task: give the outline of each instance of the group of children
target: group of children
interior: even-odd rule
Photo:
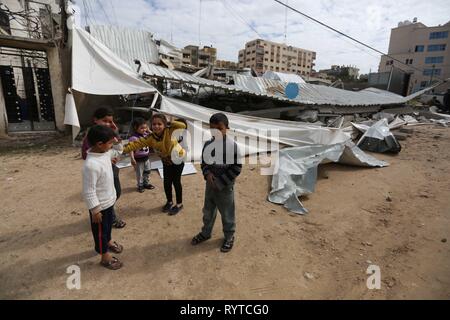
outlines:
[[[101,265],[112,270],[120,269],[123,264],[119,259],[111,255],[111,253],[120,254],[124,247],[111,239],[112,227],[122,228],[126,224],[115,214],[114,205],[120,195],[119,169],[115,165],[121,153],[130,153],[131,162],[136,171],[137,187],[140,193],[146,189],[154,189],[149,180],[150,169],[149,153],[151,147],[162,160],[163,168],[164,189],[167,201],[161,210],[175,216],[183,208],[181,179],[186,151],[175,136],[173,131],[187,128],[186,121],[176,120],[169,123],[164,114],[154,114],[150,120],[151,130],[144,119],[138,118],[133,121],[134,132],[127,145],[123,147],[114,122],[112,110],[100,107],[94,114],[94,126],[90,128],[83,142],[82,155],[85,160],[83,168],[83,196],[89,211],[96,252],[101,253]],[[221,215],[224,234],[225,238],[221,248],[221,252],[228,252],[233,248],[235,227],[234,183],[242,168],[236,143],[226,135],[229,125],[227,117],[222,113],[216,113],[209,119],[213,135],[212,139],[206,142],[203,148],[201,168],[206,185],[203,212],[203,226],[200,232],[192,238],[191,244],[196,245],[210,239],[218,209]],[[233,161],[228,161],[230,150],[234,153]],[[176,203],[173,202],[172,185],[175,189]],[[223,161],[215,161],[216,156],[223,157]]]

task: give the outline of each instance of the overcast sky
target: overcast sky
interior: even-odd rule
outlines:
[[[275,42],[284,42],[285,24],[285,8],[272,0],[111,0],[75,0],[81,11],[81,24],[108,24],[125,26],[147,30],[153,33],[157,39],[163,38],[180,47],[190,44],[212,45],[218,49],[218,59],[237,61],[238,51],[250,40],[262,37]],[[400,21],[411,20],[415,17],[429,27],[450,22],[450,0],[318,0],[288,0],[289,5],[347,34],[384,52],[388,50],[390,32]],[[364,73],[377,70],[380,59],[378,54],[352,42],[292,11],[287,12],[287,44],[315,51],[317,51],[316,70],[328,68],[333,64],[356,65]]]

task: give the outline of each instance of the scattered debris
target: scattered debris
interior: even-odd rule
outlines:
[[[386,119],[382,119],[377,122],[368,129],[361,138],[357,144],[358,147],[363,150],[366,151],[382,153],[399,153],[401,150],[401,146],[398,142],[394,136],[390,131],[388,123]]]
[[[446,237],[445,239],[444,237],[441,241],[442,243],[446,243],[447,241]]]
[[[304,110],[306,111],[301,111],[297,117],[296,116],[296,120],[303,122],[311,122],[313,123],[318,121],[318,116],[319,112],[315,110]]]
[[[309,280],[313,280],[314,279],[314,275],[310,273],[306,272],[305,271],[304,276],[305,278]]]
[[[402,133],[411,134],[415,133],[413,132],[415,131],[411,128],[402,127],[398,130]]]
[[[392,202],[392,198],[389,196],[387,196],[386,199],[387,202]]]

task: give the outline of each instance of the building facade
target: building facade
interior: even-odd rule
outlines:
[[[222,60],[216,60],[215,65],[216,68],[227,69],[238,69],[239,66],[237,62]]]
[[[64,12],[60,6],[63,2],[53,0],[31,1],[3,0],[0,4],[0,136],[15,132],[46,131],[65,131],[64,118],[65,95],[68,87],[68,79],[67,74],[69,57],[65,45],[67,39],[64,32],[65,28],[65,19],[59,12]]]
[[[358,79],[359,75],[359,70],[357,67],[353,66],[343,66],[333,65],[332,64],[331,69],[320,70],[318,74],[326,74],[329,79],[338,79],[338,78],[342,80],[353,80]]]
[[[390,73],[395,69],[400,69],[405,75],[408,94],[418,91],[428,86],[433,82],[440,79],[446,79],[450,77],[450,22],[441,26],[428,27],[415,19],[412,22],[407,21],[399,23],[398,27],[391,30],[391,32],[388,56],[382,56],[379,68],[379,73]],[[444,91],[449,88],[449,84],[444,84],[435,89],[437,92]]]
[[[239,68],[253,68],[257,74],[261,75],[268,70],[285,73],[292,73],[304,76],[310,76],[315,65],[316,53],[312,51],[279,43],[277,43],[260,39],[257,39],[246,43],[245,48],[239,51]]]
[[[200,68],[204,68],[215,64],[217,57],[217,49],[211,46],[212,47],[205,46],[201,49],[199,46],[191,45],[187,45],[182,51],[182,63],[185,65],[189,65]]]

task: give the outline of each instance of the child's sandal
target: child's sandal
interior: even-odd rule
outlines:
[[[197,234],[191,241],[192,246],[193,245],[197,245],[201,243],[210,239],[212,237],[206,237],[201,233]]]
[[[123,220],[118,220],[113,223],[113,227],[119,229],[123,228],[127,225],[126,224]]]
[[[117,270],[121,268],[122,268],[123,265],[122,262],[115,257],[111,257],[113,258],[111,260],[106,262],[102,261],[101,264],[104,267],[111,270]]]
[[[234,241],[234,236],[232,239],[228,240],[224,240],[224,241],[221,248],[221,252],[225,252],[224,253],[231,251],[232,247],[233,249]]]
[[[113,244],[114,245],[109,246],[109,250],[114,253],[118,254],[122,253],[123,249],[123,246],[114,241]]]

